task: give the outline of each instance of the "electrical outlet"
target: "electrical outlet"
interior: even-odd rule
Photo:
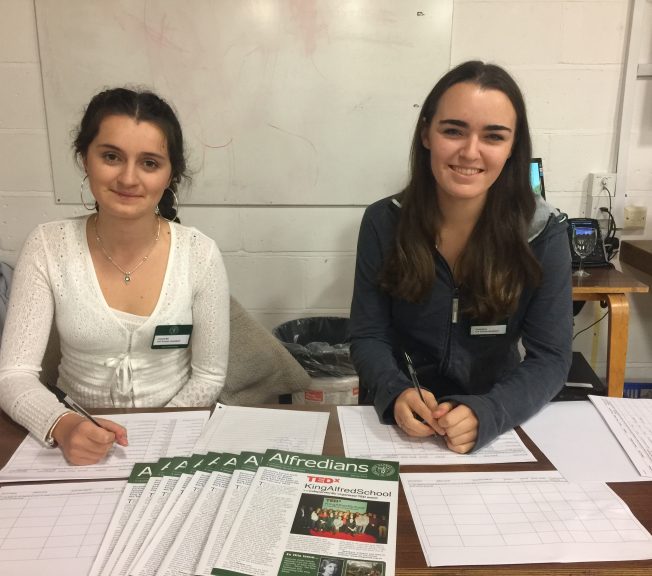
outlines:
[[[616,173],[589,173],[589,183],[585,199],[585,205],[584,216],[588,218],[598,219],[600,215],[600,208],[612,209],[613,207],[616,190]]]
[[[609,196],[609,193],[613,198],[615,195],[616,177],[616,173],[589,173],[589,192],[591,196]]]
[[[624,207],[624,229],[644,229],[646,225],[647,207],[643,206],[630,205]]]

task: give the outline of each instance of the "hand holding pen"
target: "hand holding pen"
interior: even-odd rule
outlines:
[[[421,387],[415,370],[409,355],[404,351],[406,364],[413,386],[402,392],[397,398],[394,405],[394,415],[397,425],[410,436],[425,437],[436,433],[442,435],[443,431],[432,416],[438,405],[434,395],[428,390]]]
[[[127,432],[121,425],[106,419],[91,416],[88,412],[71,398],[58,388],[48,385],[47,388],[67,407],[72,411],[61,418],[53,425],[52,436],[59,446],[70,463],[80,465],[97,463],[107,455],[115,443],[124,446],[128,446]]]
[[[478,422],[477,418],[471,409],[464,405],[456,406],[450,402],[436,403],[433,395],[434,407],[430,412],[430,420],[423,418],[422,422],[429,425],[437,434],[444,436],[449,449],[461,453],[466,453],[473,448],[477,436]],[[417,392],[422,405],[431,406],[424,397],[424,392],[421,387],[410,357],[407,352],[404,352],[407,366],[414,388]],[[412,435],[418,435],[413,433],[408,420],[406,432]],[[419,410],[412,408],[415,413],[419,414]]]

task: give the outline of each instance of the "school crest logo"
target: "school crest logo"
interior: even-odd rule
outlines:
[[[386,477],[391,476],[395,474],[395,468],[393,465],[385,463],[380,463],[372,465],[371,469],[371,473],[379,477]]]

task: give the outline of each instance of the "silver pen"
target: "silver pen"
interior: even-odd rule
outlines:
[[[422,402],[425,404],[425,402],[415,369],[414,368],[410,357],[406,351],[404,351],[404,355],[406,360],[407,368],[414,387],[417,391]]]
[[[103,426],[90,415],[86,409],[85,409],[58,387],[46,384],[46,387],[56,396],[59,401],[76,413],[86,418],[98,427],[103,428]]]

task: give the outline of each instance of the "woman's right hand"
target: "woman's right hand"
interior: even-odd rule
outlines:
[[[87,419],[75,413],[69,413],[58,422],[52,432],[52,436],[59,446],[68,462],[75,465],[81,465],[96,464],[108,454],[114,443],[124,446],[128,445],[126,429],[120,425],[109,420],[96,418],[103,428],[97,426]]]
[[[410,436],[423,437],[430,436],[436,434],[444,435],[444,431],[437,423],[432,414],[438,405],[436,400],[433,394],[427,390],[422,389],[422,394],[425,401],[422,401],[417,390],[413,388],[408,388],[401,393],[396,399],[394,406],[394,418],[398,426]]]

